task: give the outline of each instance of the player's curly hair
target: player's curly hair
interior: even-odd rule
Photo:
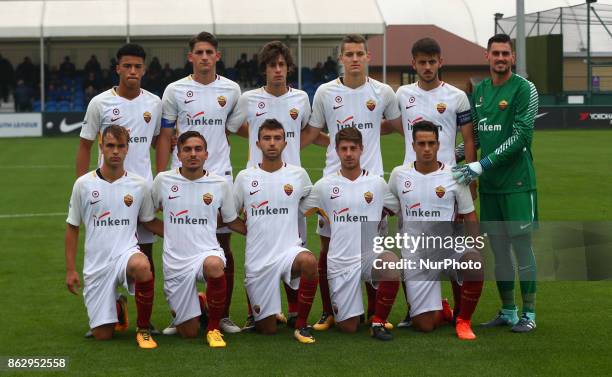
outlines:
[[[217,51],[218,47],[218,41],[216,37],[212,34],[208,32],[204,31],[196,35],[191,38],[189,42],[190,51],[193,51],[195,44],[199,42],[206,42],[211,44]]]
[[[427,37],[418,40],[412,45],[411,52],[414,59],[419,53],[429,56],[434,55],[441,56],[441,50],[440,46],[437,41],[432,38]]]
[[[353,142],[359,145],[363,145],[362,137],[362,133],[357,129],[353,127],[348,127],[342,129],[336,133],[335,138],[336,149],[341,141],[346,141]]]
[[[203,141],[204,145],[204,150],[207,150],[207,142],[203,135],[201,134],[197,131],[186,131],[179,136],[177,141],[177,145],[179,149],[187,140],[194,137],[199,139]]]
[[[282,56],[287,64],[288,72],[290,72],[293,68],[293,60],[291,52],[288,46],[280,41],[276,40],[267,43],[262,47],[258,54],[259,67],[260,71],[265,74],[265,71],[268,64],[275,62],[278,56]]]
[[[117,61],[120,61],[123,56],[132,56],[141,57],[144,61],[146,57],[146,53],[142,46],[134,43],[128,43],[124,45],[117,51],[116,56]]]
[[[126,128],[122,127],[123,126],[115,125],[114,124],[105,128],[102,132],[101,139],[101,143],[104,143],[105,137],[109,134],[111,134],[115,139],[120,140],[125,140],[127,144],[128,142],[129,144],[129,133]]]
[[[420,121],[412,125],[412,136],[413,140],[416,140],[416,136],[417,132],[433,132],[435,135],[437,141],[439,138],[439,131],[438,126],[437,126],[433,123],[429,121]]]

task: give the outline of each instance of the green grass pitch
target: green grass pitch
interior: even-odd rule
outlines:
[[[134,340],[135,306],[130,298],[130,330],[107,342],[98,342],[82,337],[87,329],[87,318],[82,298],[69,294],[64,285],[65,272],[63,243],[66,208],[74,178],[74,162],[78,141],[75,137],[0,140],[0,169],[2,197],[0,204],[0,286],[2,329],[0,333],[0,356],[69,356],[69,370],[48,374],[97,375],[104,376],[127,375],[161,376],[198,375],[293,375],[297,376],[332,375],[600,375],[610,374],[612,286],[610,282],[547,282],[538,284],[538,329],[530,334],[512,334],[505,328],[482,330],[474,326],[478,339],[473,342],[460,342],[449,325],[429,334],[420,334],[410,330],[394,330],[395,341],[384,343],[370,339],[366,327],[351,336],[333,330],[315,334],[317,341],[314,345],[299,345],[285,327],[275,337],[247,333],[225,335],[229,347],[218,350],[209,349],[202,338],[191,340],[158,336],[159,349],[148,351],[138,349]],[[538,177],[540,220],[611,220],[612,152],[610,131],[542,131],[536,133],[533,149]],[[231,312],[233,319],[242,325],[246,316],[243,276],[244,238],[234,234],[233,248],[236,259],[236,281]],[[486,282],[482,298],[473,319],[475,324],[491,319],[499,305],[494,282]],[[382,149],[387,172],[402,162],[404,152],[403,139],[395,135],[383,137]],[[323,149],[312,146],[303,151],[301,160],[315,182],[320,176],[324,161]],[[170,322],[170,314],[162,292],[162,277],[159,273],[156,284],[156,299],[152,321],[160,329]],[[244,167],[247,149],[245,139],[231,137],[234,167]],[[407,306],[399,293],[389,320],[396,324],[404,315]],[[318,242],[311,217],[309,227],[309,247],[318,254]],[[317,296],[310,318],[313,323],[320,313],[320,300]],[[161,245],[160,241],[155,245],[156,263],[161,272]],[[48,216],[6,217],[7,214],[54,214]],[[81,247],[78,265],[81,270],[83,251]],[[450,290],[445,286],[445,296],[451,297]]]

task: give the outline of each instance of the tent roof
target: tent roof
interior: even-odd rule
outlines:
[[[212,5],[210,0],[129,0],[129,32],[131,36],[154,36],[158,37],[176,35],[193,35],[204,30],[213,30],[213,20]]]
[[[41,29],[43,1],[0,1],[0,38],[40,38]]]
[[[43,32],[45,37],[108,37],[125,36],[127,32],[127,2],[124,0],[102,0],[80,1],[46,1],[44,6],[43,21]]]
[[[382,34],[384,30],[384,21],[376,0],[336,0],[332,2],[325,0],[265,0],[259,1],[243,0],[47,0],[43,1],[0,1],[0,38],[8,39],[21,38],[40,38],[41,26],[44,37],[61,38],[114,37],[137,36],[167,37],[174,36],[190,36],[202,30],[210,31],[219,36],[242,36],[299,35],[321,36],[328,35],[342,35],[347,33]]]
[[[371,34],[383,34],[384,30],[384,19],[378,7],[376,0],[336,0],[332,1],[326,0],[294,0],[301,25],[301,33],[304,35],[342,35],[350,33]]]
[[[214,30],[216,35],[294,35],[298,34],[298,21],[295,9],[291,1],[283,0],[269,0],[263,1],[241,0],[212,0],[215,24]]]

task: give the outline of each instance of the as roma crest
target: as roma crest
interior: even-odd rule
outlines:
[[[366,202],[366,203],[370,204],[372,202],[373,198],[373,193],[369,192],[364,193],[364,198]]]
[[[285,184],[283,188],[285,193],[289,196],[293,193],[293,189],[292,185],[288,184]]]
[[[294,120],[296,120],[299,114],[299,112],[296,108],[292,108],[289,112],[290,117]]]
[[[227,101],[225,97],[223,96],[218,96],[217,99],[218,104],[222,107],[224,107],[226,105]]]
[[[206,205],[210,205],[212,203],[213,199],[213,198],[212,194],[208,193],[207,193],[203,195],[203,201]]]
[[[149,123],[151,121],[151,117],[152,117],[150,112],[146,111],[143,113],[143,117],[146,123]]]
[[[447,107],[446,104],[442,103],[438,103],[436,106],[436,110],[441,114],[443,114],[445,111]]]
[[[366,103],[366,108],[367,106],[368,110],[372,111],[374,110],[376,106],[376,102],[373,100],[368,100]]]
[[[439,186],[435,188],[436,195],[440,198],[442,198],[445,194],[446,191],[444,187],[440,186]]]
[[[124,196],[124,204],[128,207],[130,207],[133,203],[133,197],[130,195],[128,194]]]
[[[503,100],[499,102],[498,106],[501,111],[503,111],[507,108],[508,104],[509,103],[505,100]]]

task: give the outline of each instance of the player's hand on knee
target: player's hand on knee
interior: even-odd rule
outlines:
[[[81,289],[81,283],[77,272],[75,271],[68,271],[66,275],[66,284],[67,288],[72,294],[77,295],[78,295],[78,293],[77,289]]]

